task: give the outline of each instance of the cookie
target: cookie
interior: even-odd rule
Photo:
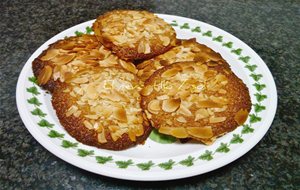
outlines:
[[[93,28],[96,36],[103,45],[114,52],[119,57],[125,60],[141,60],[148,59],[165,52],[175,45],[176,39],[176,34],[174,29],[162,19],[151,13],[146,11],[126,10],[114,10],[98,17],[94,23]]]
[[[111,150],[121,150],[126,149],[137,144],[143,143],[151,131],[151,127],[140,105],[141,99],[139,92],[141,88],[141,83],[135,75],[120,68],[114,67],[98,67],[92,70],[83,70],[79,73],[68,82],[61,83],[54,89],[52,99],[52,104],[62,125],[70,135],[79,141],[85,144]]]
[[[58,41],[52,44],[35,59],[32,64],[33,72],[37,79],[38,84],[43,87],[43,88],[52,92],[55,87],[57,83],[60,83],[70,79],[75,75],[82,70],[88,69],[92,69],[95,67],[104,66],[102,67],[117,66],[122,67],[134,73],[138,72],[135,67],[132,63],[124,61],[120,59],[103,46],[97,39],[94,35],[83,35],[76,37],[69,37]]]
[[[158,129],[160,133],[171,135],[180,139],[188,138],[192,138],[207,144],[214,142],[216,138],[229,132],[235,129],[246,121],[251,108],[251,102],[248,89],[244,83],[226,66],[217,64],[212,65],[201,61],[194,61],[192,62],[180,62],[165,66],[152,74],[150,78],[146,80],[144,88],[141,92],[142,96],[142,106],[152,126]]]
[[[155,71],[165,66],[176,62],[193,61],[208,62],[212,62],[229,66],[224,60],[219,53],[217,53],[208,47],[204,45],[197,43],[195,39],[190,39],[188,40],[178,40],[176,47],[171,49],[165,53],[151,59],[143,62],[137,65],[137,69],[139,70],[137,75],[144,81],[150,77]]]

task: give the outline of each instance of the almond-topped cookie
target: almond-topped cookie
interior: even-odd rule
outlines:
[[[165,53],[151,59],[143,62],[137,65],[137,69],[139,70],[137,75],[140,79],[144,81],[150,77],[155,71],[167,65],[177,62],[190,61],[211,62],[211,64],[219,64],[228,65],[221,56],[220,54],[215,52],[207,46],[197,43],[195,39],[191,39],[187,40],[178,40],[176,47],[171,49]]]
[[[176,39],[176,34],[174,29],[162,19],[151,13],[146,11],[126,10],[114,10],[98,17],[93,25],[93,29],[97,37],[104,46],[110,49],[119,57],[125,60],[141,60],[150,58],[163,53],[175,45]]]
[[[136,73],[137,71],[135,67],[132,63],[124,61],[120,59],[109,50],[104,47],[97,39],[94,35],[84,35],[76,37],[69,37],[65,39],[56,42],[52,44],[40,55],[33,61],[32,66],[34,74],[37,78],[38,84],[47,90],[52,92],[56,84],[60,82],[64,82],[71,79],[74,75],[82,70],[88,69],[92,69],[95,67],[104,66],[102,67],[117,66],[122,67],[127,70],[131,72]]]
[[[53,92],[52,101],[53,106],[62,125],[68,132],[68,133],[79,141],[85,144],[111,150],[122,150],[145,141],[151,131],[150,125],[141,107],[141,97],[139,93],[141,87],[141,83],[135,75],[120,68],[109,67],[105,68],[98,67],[92,70],[91,69],[83,70],[76,74],[70,81],[57,85]]]
[[[156,71],[145,83],[145,85],[141,92],[142,98],[142,106],[152,126],[158,129],[160,133],[171,135],[178,138],[192,138],[200,141],[206,144],[210,144],[215,141],[216,137],[220,136],[235,129],[246,121],[251,108],[251,102],[247,86],[226,66],[217,64],[209,64],[210,62],[195,61],[193,62],[180,62],[168,65]]]

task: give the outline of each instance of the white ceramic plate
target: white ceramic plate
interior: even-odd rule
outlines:
[[[235,74],[242,79],[249,89],[253,105],[252,110],[246,124],[220,138],[211,147],[196,143],[190,143],[182,144],[153,134],[147,139],[146,143],[123,151],[108,151],[85,145],[78,142],[68,134],[60,124],[51,105],[51,96],[36,86],[31,67],[32,61],[50,44],[67,36],[71,36],[78,32],[90,32],[88,27],[92,26],[93,20],[77,25],[58,34],[49,40],[36,50],[26,63],[19,77],[16,94],[18,110],[25,125],[36,140],[56,156],[80,168],[99,174],[116,178],[133,180],[146,181],[178,179],[201,174],[217,169],[235,160],[243,155],[259,142],[269,128],[275,115],[277,104],[277,96],[276,87],[272,75],[264,62],[249,46],[230,34],[218,28],[202,22],[177,16],[157,14],[173,26],[177,33],[178,38],[196,38],[198,42],[206,45],[222,55],[225,60],[230,64]]]

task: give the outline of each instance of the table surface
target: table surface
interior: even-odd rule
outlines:
[[[0,180],[0,189],[22,189],[26,188],[43,189],[130,189],[134,188],[141,189],[146,188],[151,189],[164,188],[192,189],[196,188],[208,189],[300,189],[300,153],[299,142],[300,138],[299,105],[300,73],[299,64],[300,46],[299,42],[300,30],[300,2],[287,0],[252,1],[236,0],[203,1],[191,0],[170,0],[120,1],[116,0],[106,1],[94,1],[90,0],[80,1],[55,0],[47,1],[22,1],[1,0],[0,5],[1,9],[0,62]],[[61,31],[79,23],[96,18],[99,15],[112,9],[143,9],[158,13],[172,14],[196,19],[216,26],[236,36],[255,50],[267,64],[273,75],[277,86],[279,101],[276,116],[270,129],[264,138],[249,152],[231,164],[206,174],[185,179],[163,182],[137,182],[114,179],[98,175],[82,170],[63,161],[46,150],[30,135],[19,117],[15,101],[15,88],[20,71],[27,60],[36,49],[47,40]]]

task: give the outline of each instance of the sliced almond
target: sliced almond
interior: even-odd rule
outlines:
[[[161,77],[166,78],[172,77],[176,75],[180,70],[179,68],[171,68],[173,69],[169,69],[164,72],[163,73],[161,76]]]
[[[98,94],[96,89],[94,85],[88,85],[87,89],[86,90],[86,94],[89,99],[96,99],[97,98],[99,94]]]
[[[141,95],[145,96],[149,96],[152,92],[153,90],[153,86],[151,85],[147,85],[149,86],[145,86],[141,91]]]
[[[53,59],[52,60],[55,65],[62,65],[66,64],[70,62],[74,59],[76,54],[68,54],[66,55],[62,55],[58,56]]]
[[[195,121],[197,121],[201,119],[203,119],[209,117],[209,114],[207,110],[202,108],[203,109],[200,109],[195,112]]]
[[[72,83],[81,84],[86,83],[90,80],[87,79],[89,78],[83,77],[79,78],[75,78],[71,80]]]
[[[180,107],[177,112],[179,113],[177,114],[181,114],[187,116],[192,116],[192,112],[185,106],[184,105],[180,105]]]
[[[226,98],[222,97],[210,96],[210,98],[213,102],[224,105],[228,104],[228,100]]]
[[[176,118],[177,121],[182,123],[186,123],[187,122],[185,118],[182,116],[180,116]]]
[[[221,94],[226,94],[227,92],[227,91],[223,89],[219,89],[219,91],[217,91]]]
[[[131,130],[129,130],[128,133],[128,135],[131,141],[135,142],[136,141],[136,137],[135,133]]]
[[[136,125],[135,128],[135,135],[138,136],[142,136],[144,134],[144,130],[143,125]]]
[[[167,95],[163,95],[155,97],[159,100],[165,100],[169,99],[169,96]]]
[[[222,122],[226,120],[226,117],[210,117],[209,119],[209,123],[217,123]]]
[[[107,143],[107,141],[105,136],[105,132],[103,130],[103,132],[98,134],[97,137],[99,143]]]
[[[170,135],[172,130],[172,127],[160,127],[158,131],[159,131],[159,133]]]
[[[204,139],[213,137],[213,132],[211,126],[206,126],[202,127],[187,127],[187,130],[188,134],[189,134],[194,137],[199,138],[204,138]]]
[[[84,117],[90,119],[96,120],[100,117],[97,115],[84,115]]]
[[[89,121],[85,120],[83,123],[85,127],[91,130],[94,129],[93,126]]]
[[[196,102],[197,107],[202,108],[215,108],[222,107],[223,105],[219,103],[217,103],[211,100],[202,100],[204,101],[200,101]]]
[[[130,62],[125,62],[127,61],[120,60],[119,62],[122,67],[128,71],[129,71],[135,74],[137,73],[137,70],[134,64]]]
[[[37,81],[39,85],[43,85],[47,83],[50,79],[52,75],[52,67],[51,67],[47,65],[41,70],[41,71],[38,76]]]
[[[204,77],[208,79],[216,76],[217,72],[218,71],[212,70],[208,70],[204,73]]]
[[[163,42],[163,46],[168,46],[170,43],[170,38],[166,36],[163,36],[159,35],[160,40]]]
[[[43,61],[47,61],[52,59],[58,55],[59,55],[59,50],[57,49],[52,49],[48,50],[46,54],[42,57],[40,59]]]
[[[171,135],[177,138],[187,138],[188,136],[188,134],[185,128],[181,127],[175,127],[177,128],[172,128],[170,135]]]
[[[157,114],[158,112],[159,110],[160,112],[160,101],[155,99],[151,101],[148,103],[148,109],[150,113]]]
[[[126,110],[123,108],[118,108],[114,110],[113,114],[114,118],[122,122],[127,122],[127,117]]]
[[[107,128],[109,129],[111,133],[115,133],[116,132],[120,129],[118,125],[111,125]]]
[[[179,107],[181,102],[181,99],[177,98],[179,99],[171,99],[163,100],[162,105],[162,110],[169,113],[172,112],[176,111]]]
[[[69,117],[70,116],[78,110],[78,107],[74,105],[72,105],[68,110],[66,113],[66,116]]]
[[[241,109],[235,114],[234,119],[238,124],[239,125],[240,125],[244,124],[247,119],[248,115],[249,114],[247,110],[243,109]]]

